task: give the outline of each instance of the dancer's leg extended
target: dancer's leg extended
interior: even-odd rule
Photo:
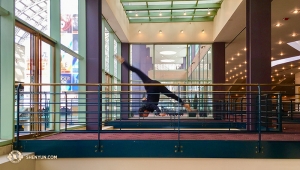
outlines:
[[[160,93],[161,93],[167,96],[168,97],[169,97],[177,101],[185,107],[187,111],[191,111],[190,105],[186,103],[183,101],[182,100],[182,99],[168,89],[164,86],[160,86]]]
[[[120,56],[116,56],[117,60],[118,60],[129,70],[137,74],[143,82],[144,83],[148,83],[152,80],[149,77],[140,70],[137,68],[132,66],[121,57]]]

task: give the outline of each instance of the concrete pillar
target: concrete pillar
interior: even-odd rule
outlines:
[[[102,0],[86,0],[86,55],[87,53],[86,60],[86,83],[102,83],[102,25]],[[99,108],[102,108],[102,99],[100,99],[99,104],[101,106],[95,105],[89,105],[88,103],[97,102],[99,101],[94,98],[98,98],[98,94],[87,94],[87,107],[86,106],[87,111],[86,120],[87,124],[86,129],[89,130],[98,130],[98,124],[97,124],[99,113],[102,118],[101,112],[99,112]],[[86,91],[98,91],[99,87],[95,86],[88,86]],[[100,119],[99,121],[101,121],[101,117]]]
[[[271,21],[271,0],[246,0],[246,45],[247,51],[246,55],[247,67],[247,84],[271,84]],[[247,131],[253,131],[257,129],[256,127],[257,111],[255,106],[247,106]],[[256,101],[255,96],[252,95],[247,97],[247,102],[254,104]],[[256,91],[258,90],[257,86],[247,87],[247,91]],[[263,87],[262,90],[269,90],[271,87]]]

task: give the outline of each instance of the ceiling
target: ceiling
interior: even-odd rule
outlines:
[[[286,59],[290,57],[300,56],[300,52],[296,49],[289,45],[288,43],[298,41],[300,40],[300,11],[297,13],[293,13],[294,9],[300,10],[300,5],[299,0],[272,0],[271,25],[271,52],[272,62],[283,59]],[[237,28],[233,28],[231,31],[232,37],[231,35],[232,40],[227,40],[226,49],[226,78],[228,83],[239,82],[237,83],[245,82],[246,69],[245,65],[246,57],[246,26],[245,28],[246,23],[241,21],[246,19],[246,13],[245,15],[246,7],[244,2],[243,6],[242,4],[229,22],[232,25],[236,25]],[[281,83],[294,84],[294,74],[300,71],[300,62],[299,58],[298,60],[277,65],[272,67],[272,83]],[[278,23],[282,24],[279,27],[275,26]],[[283,19],[288,17],[288,20]],[[232,34],[233,31],[236,35]],[[294,43],[299,45],[299,43]]]
[[[122,4],[127,16],[130,23],[156,23],[179,22],[203,22],[212,21],[217,13],[218,10],[221,6],[222,0],[119,0]]]

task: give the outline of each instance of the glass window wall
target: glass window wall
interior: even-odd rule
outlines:
[[[131,44],[130,58],[131,64],[146,74],[152,79],[157,80],[166,85],[167,88],[178,95],[185,100],[193,104],[193,101],[201,96],[203,100],[208,97],[208,93],[199,94],[210,89],[206,86],[201,87],[197,84],[211,83],[211,55],[207,55],[212,45],[188,44],[180,44],[176,45],[162,44]],[[130,91],[135,92],[130,96],[134,104],[130,107],[137,117],[139,115],[138,110],[141,105],[141,99],[146,96],[144,87],[139,77],[134,73],[130,72],[131,82],[133,84],[141,84],[141,86],[132,86]],[[179,104],[176,102],[161,94],[161,99],[159,105],[159,107],[167,109],[174,109],[174,105]],[[181,83],[185,84],[189,83],[192,86],[177,86]],[[203,106],[197,105],[192,105],[199,110],[201,106],[203,111]]]

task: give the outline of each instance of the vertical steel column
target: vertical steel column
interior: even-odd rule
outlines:
[[[79,49],[78,54],[85,58],[83,60],[79,60],[79,83],[81,84],[85,84],[86,82],[86,1],[84,0],[77,0],[78,2],[78,49]],[[86,123],[86,105],[80,104],[78,106],[78,122],[83,122],[81,125]],[[86,103],[86,94],[84,93],[79,93],[78,96],[78,102],[81,103]],[[81,85],[80,87],[79,85],[79,91],[86,91],[86,86]]]
[[[49,68],[51,73],[50,81],[52,83],[60,83],[61,81],[61,51],[60,47],[61,37],[61,19],[60,4],[60,0],[50,0],[50,24],[49,22],[50,28],[50,36],[56,40],[57,42],[53,50],[53,60],[49,63],[53,66]],[[60,96],[61,87],[56,85],[54,85],[50,90],[51,93],[55,95],[49,97],[52,104],[49,105],[52,113],[54,114],[51,118],[50,120],[53,119],[55,120],[49,122],[55,122],[54,126],[54,130],[57,132],[61,131],[60,130],[60,103],[59,105],[61,99]]]
[[[279,103],[277,103],[278,107],[277,105],[278,109],[278,113],[277,117],[278,115],[277,120],[277,128],[279,132],[282,132],[282,113],[283,115],[282,108],[282,97],[281,93],[278,94],[278,98],[277,102]]]
[[[14,105],[15,93],[15,83],[14,85],[15,77],[15,65],[14,67],[15,59],[15,36],[14,38],[15,32],[15,0],[0,0],[0,6],[4,9],[9,12],[9,15],[4,16],[0,16],[0,76],[0,122],[1,120],[0,127],[0,139],[4,139],[13,140],[14,136],[14,114],[15,109]]]
[[[262,152],[261,151],[261,88],[259,84],[258,86],[258,153]]]

